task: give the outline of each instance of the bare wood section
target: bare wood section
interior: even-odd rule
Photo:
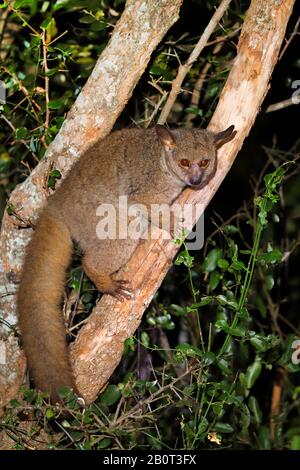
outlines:
[[[27,225],[26,221],[35,219],[48,194],[46,181],[50,170],[55,168],[65,175],[73,163],[88,146],[108,133],[130,97],[140,77],[148,64],[151,54],[168,30],[178,19],[180,7],[183,0],[161,0],[157,2],[146,2],[142,0],[127,0],[124,12],[116,26],[109,42],[99,59],[90,77],[67,116],[62,128],[48,149],[45,157],[32,172],[25,182],[18,186],[11,196],[10,205],[14,207],[17,217],[5,214],[2,223],[0,245],[0,306],[1,316],[4,321],[0,326],[0,335],[2,339],[1,356],[6,359],[0,365],[0,406],[4,405],[14,396],[23,379],[25,367],[25,361],[18,344],[17,338],[7,324],[16,325],[15,293],[23,259],[24,250],[31,235],[31,229],[19,228]]]
[[[178,203],[200,203],[207,206],[230,169],[235,158],[250,130],[260,109],[263,100],[268,90],[270,77],[277,61],[280,48],[283,41],[288,20],[293,8],[293,0],[253,0],[246,16],[238,46],[237,56],[220,98],[219,103],[209,126],[211,130],[222,130],[233,123],[238,131],[237,137],[220,150],[218,170],[211,183],[200,191],[186,190],[179,199]],[[172,242],[163,240],[142,244],[129,263],[126,270],[126,278],[131,280],[135,291],[135,296],[131,301],[127,301],[122,304],[106,296],[101,299],[81,331],[72,349],[72,355],[78,388],[87,402],[93,401],[101,389],[106,383],[122,356],[124,340],[134,333],[140,322],[143,313],[170,267],[177,248]]]

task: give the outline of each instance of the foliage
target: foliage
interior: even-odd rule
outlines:
[[[257,124],[257,133],[243,151],[236,166],[207,215],[207,237],[203,251],[189,253],[183,240],[176,241],[182,245],[174,267],[144,316],[144,320],[136,335],[126,341],[123,360],[106,389],[95,403],[83,408],[70,391],[61,391],[63,404],[55,407],[47,404],[47,397],[27,388],[11,404],[0,424],[14,448],[87,449],[196,449],[203,448],[300,449],[299,412],[299,365],[292,363],[293,343],[299,336],[299,291],[298,254],[299,236],[296,220],[299,215],[299,143],[292,127],[292,115],[287,114],[290,133],[281,140],[281,122],[276,125],[276,117]],[[16,185],[25,178],[40,159],[62,124],[64,117],[90,73],[97,58],[107,43],[112,28],[122,11],[125,1],[65,0],[44,1],[32,0],[17,0],[1,3],[1,11],[6,17],[4,29],[0,35],[3,62],[0,69],[7,91],[6,104],[1,105],[0,156],[0,195],[4,201]],[[211,39],[222,42],[217,55],[214,41],[190,71],[169,121],[179,126],[207,124],[215,106],[235,52],[234,47],[246,5],[236,3]],[[199,23],[188,10],[183,10],[182,18],[159,47],[117,126],[129,126],[132,120],[141,125],[147,125],[155,119],[163,104],[162,90],[168,91],[178,68],[177,56],[184,62],[199,35]],[[95,304],[97,293],[93,285],[83,274],[77,254],[69,273],[65,309],[71,341]],[[289,57],[290,68],[281,92],[291,83],[298,56],[292,53]],[[214,1],[202,7],[195,0],[192,13],[203,13],[203,28]],[[61,175],[54,168],[48,179],[48,188],[53,189]],[[206,64],[210,64],[202,84],[197,81]],[[274,387],[280,388],[281,400],[274,402]],[[196,104],[191,97],[198,85],[200,97]]]

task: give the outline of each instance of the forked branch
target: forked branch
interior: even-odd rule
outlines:
[[[223,181],[254,122],[269,86],[269,81],[278,58],[280,48],[283,41],[288,20],[291,14],[294,0],[286,0],[279,2],[275,0],[253,0],[246,16],[239,41],[237,55],[209,127],[212,130],[219,130],[234,124],[238,132],[237,137],[220,150],[218,169],[215,176],[208,185],[199,191],[186,190],[176,202],[181,204],[190,203],[195,205],[200,203],[206,207]],[[76,341],[71,348],[78,389],[87,402],[93,401],[101,389],[106,383],[122,357],[124,340],[133,334],[139,325],[144,312],[167,272],[177,251],[176,245],[170,241],[160,239],[154,242],[148,241],[140,245],[126,268],[126,279],[130,279],[135,293],[134,298],[122,304],[107,296],[103,297],[80,332]],[[191,223],[196,223],[194,218]]]

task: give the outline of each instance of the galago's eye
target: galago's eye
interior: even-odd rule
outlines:
[[[209,164],[209,160],[208,159],[204,159],[200,161],[199,166],[201,168],[207,168]]]
[[[181,159],[180,161],[180,165],[185,168],[189,168],[190,166],[190,161],[187,159]]]

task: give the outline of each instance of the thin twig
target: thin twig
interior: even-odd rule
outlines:
[[[2,44],[4,37],[8,21],[9,15],[11,11],[11,7],[9,5],[6,9],[1,11],[0,20],[0,56],[2,60],[6,57],[3,57],[2,55]]]
[[[48,46],[52,45],[55,42],[60,39],[66,34],[68,33],[68,30],[66,30],[54,39],[48,43]]]
[[[39,162],[39,160],[37,156],[30,147],[24,139],[18,139],[29,151],[33,156],[36,161]],[[14,134],[16,133],[16,129],[14,125],[6,118],[4,114],[1,114],[0,119],[1,117],[12,130],[14,133]]]
[[[154,118],[158,112],[160,108],[160,107],[165,100],[167,95],[167,94],[164,90],[162,94],[162,95],[157,103],[154,108],[151,114],[147,120],[147,124],[146,122],[145,127],[146,129],[151,123],[154,119]]]
[[[192,107],[197,107],[199,106],[201,90],[202,90],[207,74],[212,65],[212,63],[208,61],[204,66],[201,72],[200,73],[199,77],[196,81],[193,91],[191,101],[191,103],[190,103]],[[191,127],[192,126],[192,122],[195,117],[194,113],[191,112],[187,114],[186,119],[187,125]],[[218,42],[215,46],[212,53],[214,55],[218,53],[221,49],[222,48],[224,43],[222,42]]]
[[[266,108],[265,113],[273,112],[290,106],[300,104],[300,99],[293,96],[289,98],[280,102],[276,103],[270,105]]]
[[[9,75],[19,87],[20,91],[22,91],[22,92],[31,105],[32,109],[32,111],[34,114],[37,121],[39,121],[38,116],[33,106],[33,104],[34,104],[39,112],[41,111],[41,107],[40,106],[30,95],[30,94],[27,89],[14,73],[11,72],[7,67],[3,66],[2,67],[3,71]],[[20,102],[18,106],[21,104]]]
[[[191,54],[185,64],[180,64],[177,75],[175,79],[172,83],[172,87],[167,101],[161,113],[158,123],[163,124],[165,123],[170,112],[172,108],[181,89],[182,84],[186,76],[191,68],[193,64],[198,58],[203,49],[206,45],[209,38],[215,29],[217,25],[223,16],[229,5],[232,0],[222,0],[221,4],[220,4],[203,33]]]
[[[45,101],[46,113],[44,125],[45,130],[47,130],[49,126],[49,120],[50,116],[49,107],[49,79],[48,75],[47,75],[49,71],[47,61],[47,51],[46,36],[46,32],[47,31],[43,30],[42,38],[43,58],[44,76],[46,77],[44,78],[45,84]]]
[[[300,23],[300,15],[295,25],[294,29],[289,38],[286,42],[286,43],[283,48],[280,54],[278,61],[280,61],[281,60],[283,56],[290,44],[294,37],[299,34],[298,28]]]
[[[281,410],[281,402],[283,386],[283,383],[285,375],[285,371],[281,369],[277,369],[277,377],[273,385],[271,401],[270,420],[269,426],[270,430],[270,436],[272,441],[276,440],[275,439],[276,433],[276,419],[279,415]]]
[[[190,368],[186,371],[179,377],[174,378],[170,383],[165,385],[155,392],[149,397],[143,400],[140,400],[135,406],[131,408],[131,410],[119,417],[116,423],[120,426],[120,423],[127,419],[132,417],[135,413],[139,412],[144,406],[148,404],[158,400],[164,398],[164,397],[160,395],[166,390],[170,388],[171,390],[173,386],[173,385],[179,381],[181,381],[187,374],[191,373],[198,368],[196,366]]]

